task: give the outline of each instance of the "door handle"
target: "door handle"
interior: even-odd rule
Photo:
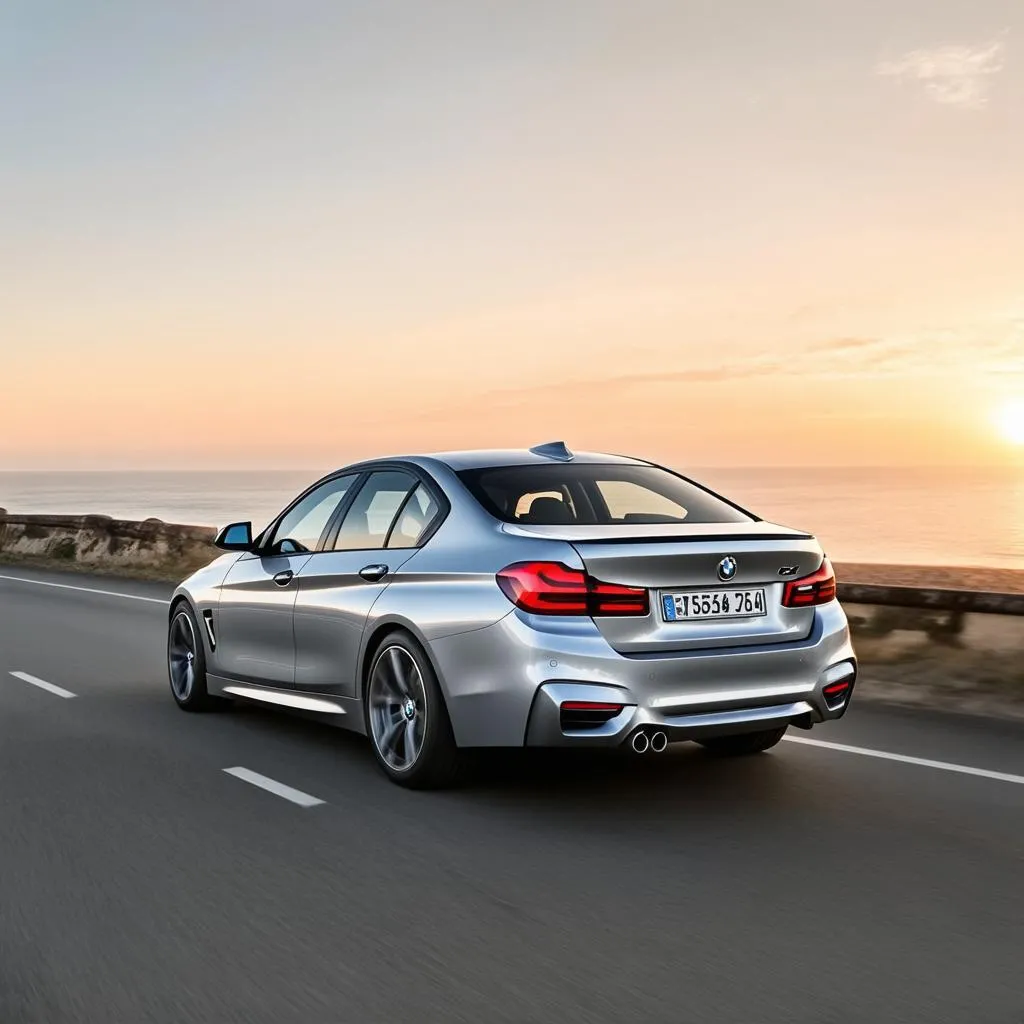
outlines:
[[[367,565],[359,571],[359,575],[364,579],[370,582],[376,582],[382,580],[387,574],[390,568],[386,565],[380,564]]]
[[[279,572],[273,576],[273,582],[279,586],[284,587],[288,585],[294,576],[294,572],[290,569]]]

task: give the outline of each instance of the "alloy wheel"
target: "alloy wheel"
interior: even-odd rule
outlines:
[[[426,691],[420,670],[414,657],[403,646],[393,645],[386,648],[378,655],[371,672],[368,690],[369,722],[373,741],[380,755],[390,768],[397,772],[406,771],[415,764],[422,750],[425,736],[427,708]]]
[[[197,641],[190,617],[185,611],[180,611],[173,620],[170,631],[168,653],[170,682],[175,697],[181,702],[187,702],[192,692],[195,682],[195,662],[197,654]]]

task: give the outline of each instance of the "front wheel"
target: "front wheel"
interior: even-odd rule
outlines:
[[[207,691],[205,656],[196,618],[188,604],[182,602],[176,608],[170,622],[168,633],[168,671],[172,695],[180,708],[187,711],[200,711],[209,709],[212,702]]]
[[[759,753],[774,747],[781,741],[789,726],[783,726],[770,730],[709,738],[697,741],[712,753],[731,756]]]
[[[456,744],[441,689],[426,654],[410,633],[400,629],[385,637],[374,653],[364,695],[364,708],[367,730],[378,764],[391,780],[408,788],[424,789],[447,787],[457,780],[463,759]]]

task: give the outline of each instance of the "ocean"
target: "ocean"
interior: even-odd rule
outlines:
[[[1024,568],[1024,471],[1024,467],[944,469],[922,468],[737,468],[688,470],[689,474],[764,518],[814,532],[834,560],[847,562]],[[152,472],[38,472],[0,472],[0,506],[10,512],[75,514],[98,513],[131,520],[155,517],[168,521],[211,526],[246,518],[263,527],[295,494],[320,475],[311,471]]]

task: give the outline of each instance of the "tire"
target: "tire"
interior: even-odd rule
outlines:
[[[406,630],[396,630],[383,638],[373,654],[364,690],[363,702],[366,731],[378,764],[391,781],[410,789],[440,789],[453,785],[459,778],[465,758],[456,743],[442,692],[429,660],[420,644]]]
[[[788,726],[783,726],[769,730],[709,738],[697,741],[712,753],[728,756],[748,755],[763,752],[777,745],[786,733]]]
[[[179,708],[192,712],[206,711],[212,707],[213,699],[208,695],[204,647],[195,614],[187,602],[182,601],[174,609],[168,628],[168,671],[171,693]]]

